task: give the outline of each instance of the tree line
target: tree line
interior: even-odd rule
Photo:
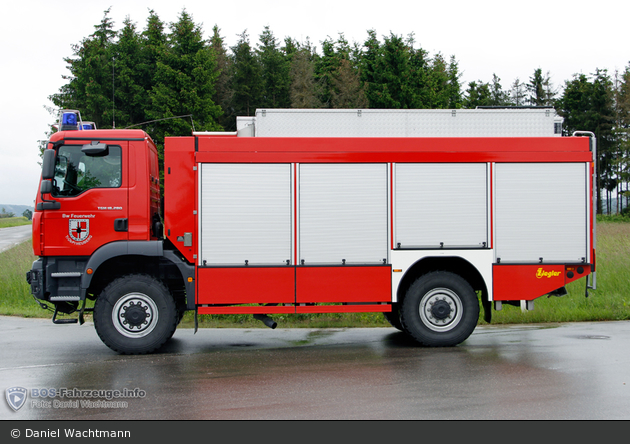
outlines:
[[[72,46],[72,55],[65,59],[69,73],[64,76],[65,84],[49,98],[56,108],[80,110],[84,119],[94,121],[98,128],[142,127],[156,142],[161,156],[165,136],[189,135],[192,131],[234,131],[237,117],[252,115],[257,108],[292,108],[469,109],[481,106],[552,106],[565,118],[564,130],[568,135],[577,129],[596,133],[598,144],[597,179],[598,212],[620,212],[627,207],[630,196],[630,145],[628,139],[630,124],[630,63],[622,73],[598,69],[591,75],[577,74],[560,88],[552,85],[550,73],[537,68],[526,82],[516,79],[506,88],[496,74],[489,81],[475,80],[464,85],[456,57],[432,54],[416,46],[413,34],[400,36],[393,33],[379,38],[375,30],[368,30],[365,41],[349,43],[343,35],[321,41],[321,50],[308,40],[301,42],[289,37],[279,40],[269,27],[265,27],[255,41],[243,30],[235,45],[228,48],[218,26],[213,26],[211,36],[206,39],[201,25],[183,8],[174,23],[165,24],[152,9],[142,30],[128,17],[116,31],[108,9],[92,34]],[[612,206],[612,195],[625,197]]]

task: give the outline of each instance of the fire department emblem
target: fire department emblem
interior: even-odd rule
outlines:
[[[76,242],[83,242],[88,238],[89,234],[89,219],[69,219],[69,234],[70,238]]]
[[[27,389],[20,387],[13,387],[6,389],[5,394],[7,403],[14,411],[18,411],[22,407],[26,401],[27,397]]]

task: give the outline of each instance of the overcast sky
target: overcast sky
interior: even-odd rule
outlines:
[[[36,195],[40,172],[37,140],[46,139],[47,126],[54,121],[44,107],[53,105],[46,99],[65,83],[62,77],[67,71],[63,58],[72,55],[71,46],[91,34],[108,7],[117,31],[127,15],[136,23],[139,31],[145,28],[149,5],[166,24],[175,21],[184,7],[209,38],[214,24],[218,25],[228,46],[235,45],[238,35],[247,30],[253,45],[266,25],[280,41],[288,37],[301,41],[308,39],[319,49],[326,36],[336,39],[341,32],[350,43],[365,41],[368,29],[374,29],[378,36],[415,34],[416,47],[421,47],[433,55],[439,52],[447,58],[453,54],[458,62],[464,84],[474,80],[490,81],[496,72],[505,90],[517,78],[526,83],[536,68],[550,72],[552,82],[559,88],[576,73],[591,74],[596,68],[607,69],[612,76],[616,70],[622,71],[630,62],[628,27],[630,3],[617,0],[581,1],[530,0],[523,2],[506,2],[502,0],[398,1],[368,1],[322,0],[315,2],[245,0],[231,1],[187,0],[178,1],[93,0],[78,1],[40,0],[4,1],[0,22],[0,52],[2,84],[2,135],[0,139],[0,204],[32,205]]]

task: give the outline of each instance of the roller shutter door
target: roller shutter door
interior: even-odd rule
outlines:
[[[501,263],[512,262],[540,262],[540,258],[545,262],[580,262],[587,257],[587,183],[587,165],[583,163],[532,163],[528,164],[496,164],[496,256]]]
[[[343,259],[347,264],[354,263],[362,264],[381,263],[387,258],[388,209],[387,186],[387,164],[304,164],[300,166],[299,185],[299,232],[300,258],[306,265],[321,264],[342,264]]]
[[[291,166],[287,164],[201,164],[200,194],[201,264],[210,265],[245,265],[245,260],[250,265],[280,265],[291,259],[292,237],[292,221]]]
[[[488,181],[487,164],[395,164],[395,246],[402,248],[481,248],[488,245]]]

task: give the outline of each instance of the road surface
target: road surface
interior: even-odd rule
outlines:
[[[21,410],[13,411],[4,400],[0,402],[0,419],[13,420],[244,420],[337,420],[445,419],[476,420],[519,419],[630,420],[630,321],[478,327],[471,337],[456,348],[418,348],[394,328],[316,329],[200,329],[195,335],[193,329],[179,329],[160,353],[142,356],[120,356],[103,345],[91,325],[53,325],[50,320],[0,317],[0,388],[24,387],[30,395]],[[33,390],[71,391],[76,395],[54,398],[33,396]],[[113,398],[114,390],[134,395],[126,398]]]
[[[0,228],[0,252],[4,251],[14,246],[31,238],[32,234],[32,227],[31,224],[14,227]]]

